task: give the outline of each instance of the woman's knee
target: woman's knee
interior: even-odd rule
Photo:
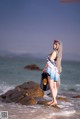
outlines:
[[[58,89],[60,85],[60,80],[56,83],[57,87]]]

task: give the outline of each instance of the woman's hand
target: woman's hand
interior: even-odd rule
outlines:
[[[46,72],[46,68],[43,68],[42,72]]]
[[[46,67],[47,69],[48,64],[46,64],[42,71],[42,72],[46,72]]]

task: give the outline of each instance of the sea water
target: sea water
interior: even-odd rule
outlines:
[[[80,98],[72,98],[73,96],[80,95],[80,62],[78,61],[62,61],[62,69],[61,78],[61,82],[58,94],[58,97],[66,97],[70,100],[68,101],[70,102],[58,101],[58,105],[60,108],[60,110],[54,109],[54,108],[49,106],[37,105],[33,106],[31,105],[29,106],[12,103],[4,103],[0,102],[0,111],[8,111],[9,119],[46,119],[80,119]],[[16,88],[14,87],[28,81],[34,81],[38,83],[40,83],[41,77],[41,71],[33,71],[26,69],[24,69],[24,66],[31,64],[35,64],[39,66],[41,69],[45,66],[46,62],[46,60],[45,59],[33,58],[24,58],[18,57],[20,58],[12,57],[2,57],[4,58],[0,58],[0,94],[2,94],[11,89],[12,89]],[[50,100],[51,96],[50,98],[47,94],[49,92],[45,92],[44,98],[48,100]]]

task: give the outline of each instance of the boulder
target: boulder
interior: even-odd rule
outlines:
[[[80,98],[80,95],[75,95],[77,96],[73,96],[72,98]]]
[[[35,64],[30,64],[32,65],[28,65],[24,67],[24,69],[35,70],[41,71],[43,69],[41,69]]]
[[[21,85],[16,86],[15,89],[7,91],[6,93],[1,95],[0,98],[1,101],[9,103],[13,102],[18,103],[25,105],[32,105],[37,104],[37,102],[36,98],[43,97],[44,95],[44,93],[42,89],[41,89],[39,84],[35,82],[31,81],[27,82],[26,82]]]

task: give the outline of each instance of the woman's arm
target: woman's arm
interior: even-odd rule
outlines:
[[[53,51],[50,57],[50,60],[53,61],[56,57],[56,51]]]
[[[42,72],[46,72],[46,69],[48,65],[47,62],[45,66],[42,71]]]

